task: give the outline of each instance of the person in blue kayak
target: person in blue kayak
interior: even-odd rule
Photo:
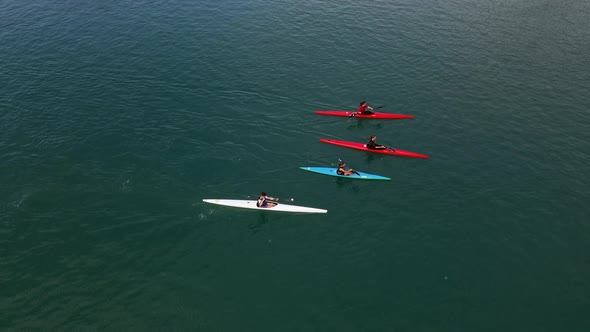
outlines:
[[[371,135],[373,136],[370,136],[369,140],[366,145],[367,148],[369,149],[382,150],[387,149],[393,152],[395,150],[389,147],[376,143],[376,135]]]
[[[269,201],[270,200],[278,200],[278,199],[273,197],[267,196],[265,192],[262,192],[259,197],[257,201],[257,206],[263,208],[269,208],[273,207],[277,205],[277,203]]]
[[[359,115],[366,115],[373,114],[373,108],[366,103],[366,101],[361,101],[358,109],[356,114]]]
[[[352,169],[345,169],[346,165],[342,160],[339,160],[338,167],[337,171],[335,172],[339,175],[341,175],[348,176],[354,174],[360,175],[360,174]]]

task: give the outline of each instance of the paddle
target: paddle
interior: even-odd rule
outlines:
[[[385,148],[391,152],[395,152],[395,149],[393,148],[389,148],[391,147],[384,146]]]
[[[283,199],[284,201],[293,202],[294,200],[294,198],[287,198]],[[280,198],[274,197],[272,198],[276,201],[280,200],[278,199]]]
[[[357,113],[355,112],[348,116],[348,118],[350,118],[354,117]],[[380,109],[384,107],[385,106],[380,106],[373,108],[373,110]]]
[[[384,145],[380,145],[380,146],[384,147],[380,149],[384,150],[389,150],[391,152],[395,152],[395,149]],[[378,148],[377,150],[379,150]]]
[[[279,201],[279,198],[277,197],[272,197],[272,200],[271,197],[266,198],[270,201]],[[294,198],[285,198],[282,200],[289,202],[293,202],[294,200]],[[247,196],[247,198],[256,199],[258,199],[259,196]]]

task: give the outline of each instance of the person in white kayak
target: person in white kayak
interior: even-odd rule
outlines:
[[[259,197],[256,205],[259,207],[264,208],[271,208],[277,205],[279,203],[273,202],[268,201],[270,200],[278,200],[278,198],[267,196],[265,192],[262,192]]]

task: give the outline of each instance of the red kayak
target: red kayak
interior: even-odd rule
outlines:
[[[406,157],[427,159],[430,158],[426,155],[420,154],[408,151],[401,150],[397,149],[370,149],[366,148],[366,144],[362,143],[352,142],[321,138],[320,140],[321,142],[335,145],[364,151],[383,154],[399,156]]]
[[[349,117],[353,114],[355,118],[378,119],[412,119],[414,116],[401,114],[383,113],[375,112],[371,114],[363,115],[365,114],[356,114],[355,115],[356,111],[351,111],[329,110],[318,110],[314,112],[316,114],[334,116]]]

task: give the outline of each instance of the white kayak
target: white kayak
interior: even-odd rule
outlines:
[[[214,204],[233,207],[239,208],[260,210],[267,211],[293,212],[296,213],[327,213],[327,210],[307,207],[292,205],[284,204],[280,203],[273,207],[269,207],[261,208],[256,205],[257,201],[255,200],[244,200],[222,199],[203,199],[204,202]]]

